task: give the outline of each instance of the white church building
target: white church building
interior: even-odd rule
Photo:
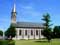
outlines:
[[[44,38],[44,37],[41,33],[41,32],[44,28],[43,24],[41,23],[28,22],[16,22],[16,5],[14,4],[11,14],[11,24],[15,26],[16,28],[16,36],[12,39],[19,39],[17,40],[24,39],[37,39]]]

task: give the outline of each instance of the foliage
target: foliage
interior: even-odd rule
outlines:
[[[44,25],[45,27],[43,31],[42,30],[42,34],[48,39],[49,42],[51,39],[51,30],[50,25],[51,27],[50,20],[51,22],[50,17],[50,15],[48,13],[45,15],[43,15],[43,19],[41,20],[45,21]]]
[[[3,32],[4,31],[0,30],[0,36],[3,36]]]
[[[5,37],[6,36],[9,38],[11,35],[11,38],[15,37],[16,33],[15,27],[11,25],[7,30],[5,33]]]
[[[60,26],[55,26],[53,30],[54,37],[56,38],[60,38]]]
[[[50,27],[49,26],[52,24],[49,24],[51,20],[50,19],[50,15],[48,13],[45,15],[43,15],[43,19],[41,20],[45,21],[44,26],[46,26],[46,29]]]
[[[51,39],[51,34],[52,36],[51,32],[52,33],[50,28],[48,29],[44,29],[42,32],[42,33],[48,40],[49,43]]]

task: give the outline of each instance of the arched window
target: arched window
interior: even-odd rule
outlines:
[[[21,29],[20,31],[19,29],[19,35],[23,34],[22,33]]]
[[[27,35],[27,30],[25,30],[25,35]]]
[[[31,35],[33,35],[33,30],[31,30]]]
[[[38,30],[36,30],[36,35],[38,35]]]

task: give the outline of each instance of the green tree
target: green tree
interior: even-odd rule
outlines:
[[[53,30],[54,37],[56,38],[60,38],[60,26],[55,26]]]
[[[44,25],[45,27],[43,31],[42,32],[42,33],[48,40],[50,43],[51,37],[51,30],[50,25],[51,27],[50,20],[51,22],[50,17],[50,15],[48,13],[45,15],[43,15],[43,19],[42,20],[44,21]]]
[[[16,33],[15,27],[11,25],[7,30],[5,33],[5,37],[6,35],[7,37],[13,39],[11,38],[15,37]]]
[[[4,31],[0,30],[0,36],[3,36],[3,32]]]

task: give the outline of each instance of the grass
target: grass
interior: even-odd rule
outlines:
[[[0,40],[0,45],[15,45],[15,41],[11,40]]]
[[[16,40],[15,45],[60,45],[60,39],[55,39],[51,40],[50,44],[49,42],[47,42],[46,38],[45,40]]]
[[[52,39],[51,42],[49,42],[45,39],[40,39],[42,40],[15,40],[17,41],[10,40],[12,41],[6,40],[0,40],[0,45],[60,45],[60,39]]]

